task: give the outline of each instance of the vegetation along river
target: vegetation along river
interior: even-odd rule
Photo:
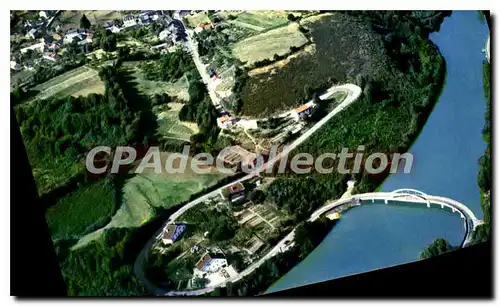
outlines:
[[[486,145],[482,137],[482,131],[486,106],[483,89],[482,65],[485,55],[481,52],[488,37],[487,24],[478,18],[478,13],[474,11],[457,11],[445,19],[439,32],[431,34],[431,39],[439,48],[446,61],[447,76],[441,96],[420,135],[409,151],[415,156],[411,174],[397,173],[388,178],[382,186],[381,191],[390,191],[401,188],[410,188],[417,189],[429,194],[443,196],[455,199],[469,206],[478,218],[483,217],[480,205],[480,192],[477,184],[478,160],[485,150]],[[464,233],[463,223],[459,215],[436,208],[429,209],[376,203],[364,205],[344,213],[342,218],[324,240],[308,257],[272,286],[267,292],[280,290],[418,260],[420,252],[439,237],[446,239],[453,245],[461,244]]]

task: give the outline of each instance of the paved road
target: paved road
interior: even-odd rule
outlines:
[[[345,84],[330,88],[324,95],[320,96],[320,99],[326,99],[332,94],[339,91],[347,91],[348,94],[344,101],[311,128],[294,141],[290,146],[285,147],[283,151],[275,157],[271,159],[253,172],[237,180],[223,186],[196,199],[188,203],[181,208],[169,217],[167,222],[173,222],[187,210],[192,208],[198,204],[218,195],[221,189],[226,188],[235,183],[244,181],[256,176],[280,160],[282,156],[287,156],[290,152],[301,144],[335,115],[344,109],[358,98],[361,93],[361,88],[352,84]],[[159,295],[199,295],[215,290],[208,288],[187,292],[178,292],[165,290],[157,287],[146,278],[142,267],[147,254],[153,245],[157,236],[161,234],[163,228],[162,226],[146,244],[137,257],[134,267],[135,274],[145,285],[148,290],[154,294]],[[285,245],[285,241],[293,239],[294,231],[293,231],[276,245],[269,253],[240,273],[233,279],[227,280],[233,282],[238,280],[242,277],[251,273],[269,258],[277,254],[280,250]],[[286,248],[290,248],[289,244]]]
[[[186,46],[188,48],[197,69],[198,70],[204,84],[206,84],[207,90],[214,106],[220,105],[220,100],[215,91],[215,84],[212,82],[205,65],[201,60],[200,56],[199,56],[197,44],[192,37],[193,31],[188,29],[184,24],[182,20],[178,14],[174,14],[173,18],[181,22],[186,30],[187,37]]]

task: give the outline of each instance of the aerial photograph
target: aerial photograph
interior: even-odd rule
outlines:
[[[22,200],[40,210],[41,222],[19,222],[17,236],[34,234],[17,242],[27,258],[11,255],[11,259],[49,270],[53,256],[54,272],[41,273],[61,279],[63,295],[101,297],[146,296],[234,296],[285,295],[306,286],[407,267],[416,273],[428,271],[422,267],[448,261],[468,267],[482,260],[461,261],[457,256],[471,254],[491,244],[492,163],[491,159],[490,42],[491,20],[490,11],[150,10],[10,10],[10,74],[11,136],[19,134],[20,146],[11,156],[25,159],[27,183],[12,182],[20,187],[19,197],[33,193],[32,200]],[[478,275],[477,286],[490,287],[490,280]],[[29,282],[56,286],[56,282],[37,278]],[[458,278],[437,271],[437,277]],[[465,294],[462,288],[446,294]],[[26,214],[28,206],[15,205]]]

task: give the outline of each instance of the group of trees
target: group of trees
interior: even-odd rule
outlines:
[[[168,52],[163,55],[157,60],[153,62],[149,62],[145,63],[142,67],[142,71],[147,79],[152,80],[167,82],[175,82],[185,74],[196,70],[194,63],[190,56],[185,52],[181,50],[172,53]]]
[[[183,220],[195,226],[203,232],[209,232],[208,237],[211,241],[222,242],[233,238],[238,227],[237,221],[227,210],[219,211],[212,209],[207,209],[201,210],[189,209],[183,215]]]
[[[100,73],[101,78],[105,84],[105,95],[92,94],[82,97],[51,98],[27,104],[18,105],[15,110],[20,129],[27,147],[30,159],[33,164],[34,168],[42,168],[49,172],[54,168],[58,169],[69,164],[79,164],[83,153],[98,145],[116,146],[125,144],[140,143],[154,137],[156,123],[145,99],[139,95],[131,85],[128,74],[116,67],[104,67]],[[43,190],[48,191],[42,186],[38,186]],[[66,174],[67,178],[72,174]]]
[[[198,125],[199,133],[192,135],[190,140],[194,150],[200,150],[208,152],[212,152],[216,143],[220,131],[217,125],[217,112],[207,92],[204,84],[197,77],[191,76],[189,83],[189,100],[181,109],[179,113],[179,119],[182,121],[187,121],[194,122]]]
[[[132,247],[130,240],[133,235],[133,230],[124,228],[113,228],[105,231],[102,239],[94,241],[83,247],[76,250],[70,251],[69,248],[73,242],[64,240],[56,241],[55,245],[56,253],[60,261],[61,268],[67,287],[68,295],[73,296],[122,296],[143,295],[148,293],[142,284],[135,276],[133,269],[133,263],[138,250]]]
[[[457,247],[452,247],[447,241],[441,238],[438,238],[420,254],[420,259],[426,259],[437,256],[444,253],[454,250]]]
[[[111,32],[110,30],[106,30],[104,27],[100,26],[96,26],[94,29],[92,42],[94,49],[101,48],[103,51],[108,52],[112,52],[117,50],[117,43],[118,39],[116,34]]]

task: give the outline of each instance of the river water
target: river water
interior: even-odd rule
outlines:
[[[482,63],[486,56],[481,52],[489,35],[486,23],[479,20],[477,11],[456,11],[444,21],[439,32],[431,34],[431,39],[439,48],[446,61],[447,67],[446,82],[439,100],[420,135],[410,150],[414,157],[413,167],[410,174],[396,173],[385,181],[380,191],[390,191],[401,188],[410,188],[417,189],[429,194],[448,197],[460,201],[469,207],[478,218],[482,218],[479,188],[477,184],[478,160],[483,153],[486,145],[482,137],[486,104],[483,91]],[[344,213],[341,219],[323,241],[308,257],[267,290],[271,292],[418,260],[421,251],[439,237],[446,239],[453,245],[461,244],[465,232],[460,215],[434,208],[409,207],[404,205],[375,203],[361,206]]]

